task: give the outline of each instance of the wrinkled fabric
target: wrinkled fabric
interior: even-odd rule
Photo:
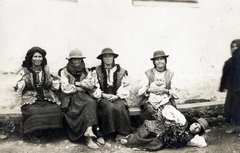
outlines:
[[[79,139],[84,133],[89,126],[94,126],[95,130],[97,127],[97,106],[96,101],[91,98],[90,96],[85,93],[80,92],[76,92],[78,93],[73,94],[70,99],[70,103],[67,111],[64,112],[64,117],[67,123],[67,130],[68,136],[70,141],[75,141]]]
[[[24,134],[32,132],[36,130],[53,129],[59,128],[63,128],[62,123],[62,113],[60,107],[54,103],[48,102],[49,101],[44,101],[42,102],[35,102],[34,104],[30,105],[25,105],[21,107],[21,110],[23,118],[23,132]]]
[[[67,131],[68,137],[70,141],[75,141],[82,137],[84,133],[87,129],[89,127],[93,127],[93,132],[96,132],[97,127],[98,123],[97,116],[97,104],[96,102],[90,95],[84,87],[80,87],[75,85],[76,80],[80,82],[87,79],[86,78],[88,72],[86,68],[81,68],[82,71],[81,75],[77,76],[73,76],[70,72],[68,72],[67,68],[63,68],[60,72],[61,78],[61,89],[62,91],[61,96],[61,100],[63,104],[62,107],[64,113],[64,117],[67,124]]]
[[[128,79],[126,70],[120,67],[120,65],[116,64],[113,68],[109,70],[109,78],[107,76],[106,69],[101,66],[101,65],[96,67],[91,73],[91,77],[93,77],[93,79],[97,88],[93,94],[91,95],[96,96],[94,97],[98,99],[98,110],[99,128],[103,135],[105,135],[116,132],[119,133],[126,135],[130,133],[131,132],[130,117],[129,108],[128,110],[127,101],[125,100],[129,95],[129,90],[126,88],[128,85],[127,81]],[[111,101],[107,99],[103,98],[101,93],[117,95],[120,98],[115,101]],[[107,80],[107,78],[110,79],[111,80]]]
[[[235,52],[234,50],[233,56],[227,60],[224,64],[222,72],[222,74],[219,91],[222,92],[227,89],[227,93],[225,101],[224,110],[224,114],[227,119],[228,123],[229,122],[232,120],[234,120],[238,126],[239,124],[240,126],[240,78],[240,48],[238,48]]]
[[[119,133],[127,135],[128,134],[131,132],[130,119],[129,111],[128,109],[123,102],[123,101],[125,101],[120,99],[113,102],[110,101],[106,99],[102,99],[98,104],[99,120],[99,125],[100,129],[104,135],[106,135],[115,132],[119,132]]]
[[[233,90],[234,92],[238,92],[240,95],[240,48],[239,48],[235,51],[234,52],[232,56],[233,62],[233,81],[232,79]]]

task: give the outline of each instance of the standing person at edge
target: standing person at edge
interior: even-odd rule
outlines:
[[[223,67],[222,74],[219,91],[222,92],[226,90],[227,90],[226,100],[225,102],[224,109],[224,113],[226,118],[228,122],[232,123],[232,125],[230,129],[226,130],[226,133],[229,134],[236,132],[237,126],[240,126],[240,86],[239,77],[240,73],[239,71],[240,67],[239,63],[240,57],[239,52],[240,52],[239,48],[240,44],[240,39],[236,39],[231,42],[230,49],[231,47],[231,53],[232,57],[231,57],[226,61],[225,62]]]
[[[172,98],[170,98],[168,103],[166,104],[172,104],[170,105],[176,106],[175,101],[175,99],[179,98],[178,91],[178,89],[174,87],[173,80],[172,82],[174,73],[168,69],[167,68],[167,57],[170,55],[166,55],[164,51],[158,50],[160,51],[155,51],[153,54],[153,58],[151,58],[151,59],[153,63],[154,67],[146,71],[144,76],[142,78],[138,92],[138,95],[143,97],[143,99],[142,103],[140,107],[141,108],[140,117],[138,122],[139,126],[143,124],[145,120],[156,120],[157,116],[157,111],[148,100],[150,93],[159,94],[157,95],[165,94]],[[151,87],[150,84],[157,78],[161,78],[165,83],[165,88],[157,87],[158,86]]]
[[[97,58],[101,60],[101,65],[98,66],[92,69],[92,77],[95,78],[95,86],[99,88],[95,92],[94,97],[98,99],[98,108],[99,128],[103,135],[103,137],[109,134],[119,134],[116,139],[116,142],[122,135],[126,135],[131,132],[130,117],[128,107],[125,98],[129,96],[130,92],[126,87],[130,84],[128,82],[127,71],[121,68],[119,64],[115,64],[115,58],[118,57],[118,54],[114,53],[111,48],[104,48],[101,53]]]
[[[67,124],[67,131],[68,137],[70,141],[76,141],[83,137],[86,141],[86,145],[90,148],[96,149],[98,146],[94,141],[96,137],[97,125],[97,104],[95,100],[91,97],[88,91],[93,88],[93,84],[90,80],[86,78],[89,72],[89,70],[85,67],[84,58],[85,58],[82,54],[82,52],[78,49],[71,50],[67,59],[68,61],[67,65],[63,68],[59,70],[59,74],[61,77],[61,88],[62,92],[60,95],[62,103],[62,108],[65,120]]]
[[[62,128],[62,114],[61,110],[59,106],[61,103],[55,95],[52,90],[59,90],[59,77],[50,73],[49,68],[47,65],[46,51],[39,47],[32,47],[27,53],[24,60],[22,64],[22,70],[19,72],[17,82],[14,86],[15,91],[21,94],[19,101],[21,104],[21,110],[23,118],[23,133],[27,135],[31,142],[38,143],[45,139],[44,134],[46,137],[46,130],[60,128]]]

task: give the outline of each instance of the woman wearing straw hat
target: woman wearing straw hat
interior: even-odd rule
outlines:
[[[118,54],[114,53],[111,48],[104,48],[101,53],[97,58],[97,59],[101,60],[101,65],[97,66],[92,72],[92,76],[95,76],[96,83],[95,86],[99,87],[98,95],[95,95],[96,98],[98,98],[98,110],[99,122],[98,120],[100,130],[104,136],[111,134],[120,134],[117,136],[126,135],[131,132],[130,119],[128,107],[125,98],[129,96],[129,91],[126,87],[128,86],[127,71],[118,65],[120,64],[115,64],[115,60],[118,56]]]
[[[143,100],[141,106],[140,105],[141,110],[140,117],[138,123],[139,125],[143,124],[144,120],[155,120],[158,115],[158,110],[155,109],[148,100],[149,95],[150,93],[159,94],[166,94],[170,97],[168,104],[175,106],[175,100],[179,97],[177,88],[174,87],[173,81],[173,77],[174,73],[168,69],[167,68],[166,63],[167,65],[167,59],[170,55],[166,55],[164,51],[158,50],[153,53],[153,57],[149,60],[152,60],[154,67],[146,71],[141,81],[138,93],[138,95],[143,97]],[[161,88],[156,86],[151,88],[150,84],[157,78],[161,78],[165,83],[165,88]]]
[[[59,70],[59,74],[61,77],[61,86],[62,94],[59,96],[61,97],[63,114],[67,124],[67,131],[68,137],[70,141],[76,141],[83,137],[86,141],[86,145],[92,149],[98,148],[98,145],[92,140],[96,140],[97,122],[97,104],[95,100],[91,97],[88,91],[93,89],[93,84],[90,79],[87,78],[89,71],[86,67],[83,59],[85,58],[82,53],[78,48],[71,50],[67,59],[68,61],[67,66]]]

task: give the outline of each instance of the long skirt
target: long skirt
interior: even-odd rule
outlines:
[[[143,106],[142,104],[140,108],[141,108],[140,114],[138,122],[137,121],[138,126],[141,126],[145,121],[146,120],[157,120],[158,117],[156,112],[149,102],[144,103]]]
[[[224,107],[224,111],[225,117],[226,117],[229,122],[231,119],[235,121],[238,126],[240,126],[240,97],[239,93],[234,92],[233,93],[230,89],[227,93],[226,99]]]
[[[124,103],[126,103],[126,101],[120,99],[113,102],[110,101],[106,99],[102,99],[98,104],[99,122],[99,128],[103,135],[105,135],[116,132],[126,135],[130,133],[131,131],[130,118],[130,114],[128,108]]]
[[[154,120],[148,121],[150,120],[145,120],[145,122],[138,128],[136,132],[127,136],[127,146],[130,147],[134,148],[134,147],[147,150],[156,151],[165,148],[165,147],[170,148],[177,148],[181,147],[186,146],[189,141],[193,138],[193,136],[189,134],[186,130],[188,126],[188,123],[182,126],[180,126],[173,121],[162,120]]]
[[[149,128],[146,123],[148,122],[146,120],[145,123],[138,128],[137,131],[127,136],[127,140],[128,140],[126,145],[129,147],[134,148],[144,149],[152,151],[156,151],[162,149],[164,147],[163,142],[161,139],[155,138],[158,136],[155,133],[151,132],[150,132]]]
[[[73,94],[71,98],[70,99],[70,103],[68,109],[64,114],[65,120],[67,124],[67,131],[68,137],[70,141],[74,141],[78,140],[82,136],[89,126],[93,126],[95,132],[97,128],[97,106],[96,101],[87,94],[82,92],[78,92],[74,94]]]
[[[60,107],[56,104],[48,101],[44,101],[42,102],[36,102],[30,105],[25,105],[21,107],[21,110],[23,118],[23,132],[24,134],[32,132],[38,130],[53,129],[62,128],[62,113]]]

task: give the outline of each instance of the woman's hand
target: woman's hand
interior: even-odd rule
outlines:
[[[109,101],[113,101],[112,102],[117,100],[118,99],[120,98],[116,95],[110,94],[108,94],[102,93],[102,97],[109,100]]]

